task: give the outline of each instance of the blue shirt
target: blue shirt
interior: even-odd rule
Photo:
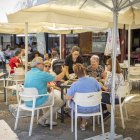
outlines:
[[[38,91],[39,95],[44,94],[48,93],[47,92],[47,82],[49,82],[54,81],[55,77],[55,76],[52,75],[47,72],[41,71],[41,70],[37,68],[33,68],[29,71],[28,71],[25,77],[25,79],[24,84],[25,88],[36,88]],[[48,100],[48,96],[43,96],[45,97],[41,97],[37,98],[36,102],[36,106],[39,106],[43,104]],[[32,106],[32,101],[28,101],[27,103],[26,101],[26,105],[30,107]]]
[[[99,84],[95,78],[91,77],[81,77],[83,78],[79,78],[78,81],[73,83],[69,89],[67,93],[69,96],[74,96],[76,92],[78,92],[82,94],[85,94],[89,92],[97,92],[101,90],[101,88]],[[91,113],[99,111],[99,106],[93,107],[86,107],[78,106],[78,112],[85,113]],[[71,107],[74,108],[74,104],[75,103],[71,102]]]

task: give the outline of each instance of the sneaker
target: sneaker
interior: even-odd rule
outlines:
[[[103,114],[103,120],[107,120],[109,117],[110,119],[111,113],[109,112],[107,112]]]
[[[87,124],[87,121],[86,124],[81,124],[80,127],[81,130],[84,131],[87,129],[85,128]]]
[[[50,125],[50,120],[46,120],[45,125]],[[58,125],[56,124],[58,123],[53,121],[52,124],[54,126]]]
[[[44,127],[45,125],[46,127],[45,121],[44,121],[41,119],[39,119],[38,122],[38,124]]]

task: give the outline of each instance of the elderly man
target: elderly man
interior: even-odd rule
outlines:
[[[61,80],[65,75],[66,71],[65,72],[65,68],[63,68],[61,73],[59,75],[55,76],[50,74],[51,73],[45,72],[43,71],[44,67],[43,59],[40,57],[36,57],[32,60],[31,65],[32,69],[30,71],[29,70],[25,76],[25,80],[24,85],[26,88],[30,88],[33,87],[37,89],[39,94],[46,94],[47,92],[47,84],[48,82],[57,81]],[[36,106],[40,106],[50,104],[48,103],[52,101],[52,96],[44,96],[37,98],[36,102]],[[49,110],[47,110],[44,114],[37,122],[43,126],[46,126],[44,125],[49,124],[49,120],[50,116]],[[63,102],[55,104],[54,103],[53,114],[54,114],[60,109],[63,104]],[[26,101],[26,105],[30,107],[32,106],[32,101],[28,101],[27,103]],[[53,122],[53,125],[56,125],[56,122]]]
[[[87,67],[87,73],[88,75],[96,78],[97,79],[101,79],[102,77],[102,73],[104,72],[104,68],[100,65],[99,64],[99,57],[97,55],[93,55],[90,59],[91,65]]]

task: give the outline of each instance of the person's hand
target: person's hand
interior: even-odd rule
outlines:
[[[62,68],[62,71],[65,75],[66,73],[66,69],[63,65],[61,68]]]

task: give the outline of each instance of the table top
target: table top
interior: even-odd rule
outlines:
[[[60,85],[60,87],[67,88],[69,88],[72,84],[72,83],[76,81],[77,80],[68,80],[66,81]]]

